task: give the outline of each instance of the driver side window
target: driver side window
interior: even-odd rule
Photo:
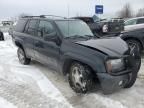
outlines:
[[[53,26],[50,22],[46,21],[40,21],[39,25],[39,29],[38,36],[43,37],[44,35],[53,33],[55,31]]]

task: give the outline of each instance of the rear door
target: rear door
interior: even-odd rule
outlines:
[[[25,50],[28,57],[33,58],[35,58],[34,53],[34,40],[36,37],[36,32],[38,24],[37,26],[38,22],[38,20],[34,19],[30,19],[27,23],[25,28],[24,31],[25,38],[23,39],[24,41]]]
[[[57,68],[57,62],[59,57],[59,53],[60,47],[57,43],[51,40],[52,41],[46,41],[44,40],[44,36],[48,35],[52,38],[54,37],[50,34],[54,34],[52,33],[57,31],[56,30],[52,22],[46,21],[47,20],[42,20],[38,22],[40,23],[39,24],[37,34],[38,37],[35,39],[34,43],[35,55],[37,59],[37,60],[41,62],[49,65],[50,66],[55,68],[56,66]]]

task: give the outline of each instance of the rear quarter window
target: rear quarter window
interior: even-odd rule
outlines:
[[[20,19],[17,24],[15,28],[15,31],[18,32],[23,32],[24,29],[26,24],[27,20],[23,19]]]

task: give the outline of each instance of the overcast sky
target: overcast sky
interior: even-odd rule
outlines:
[[[89,16],[93,15],[95,11],[94,10],[96,4],[103,4],[104,6],[104,15],[113,15],[119,10],[123,7],[124,4],[129,3],[130,3],[134,11],[138,10],[140,8],[144,8],[144,0],[0,0],[0,18],[3,18],[17,16],[22,13],[26,13],[34,15],[46,14],[50,14],[64,16],[73,16],[78,15]],[[68,6],[69,8],[69,15],[68,12]]]

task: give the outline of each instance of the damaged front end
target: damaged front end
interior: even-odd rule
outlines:
[[[98,78],[101,84],[101,86],[103,90],[104,94],[110,94],[122,88],[129,88],[135,83],[137,76],[137,74],[140,68],[141,64],[141,60],[140,55],[134,55],[134,53],[130,53],[132,54],[126,55],[122,57],[116,58],[118,57],[108,57],[105,64],[107,72],[108,73],[97,73]],[[118,65],[119,63],[119,67]]]

